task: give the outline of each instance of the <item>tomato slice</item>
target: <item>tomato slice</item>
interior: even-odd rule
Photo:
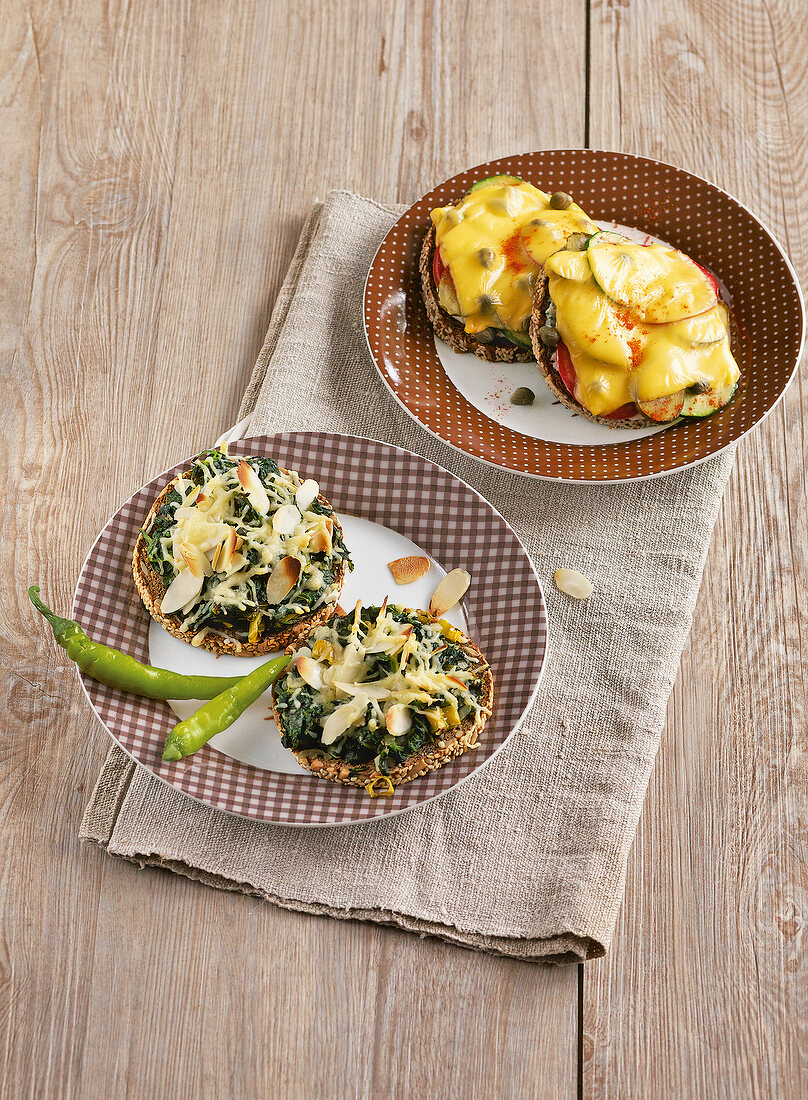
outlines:
[[[575,369],[573,365],[566,345],[561,341],[557,346],[557,358],[556,367],[563,383],[571,396],[575,396],[576,383],[577,379]]]
[[[607,414],[603,414],[604,418],[611,419],[624,419],[629,418],[637,414],[637,407],[633,401],[625,404],[611,413]]]
[[[707,269],[695,261],[693,262],[705,276],[712,287],[717,298],[720,300],[720,292],[718,283],[716,277]]]
[[[441,259],[438,247],[436,247],[434,251],[433,264],[433,276],[436,287],[437,286],[446,268]]]
[[[562,342],[557,345],[557,358],[556,367],[563,383],[568,392],[574,397],[577,379],[576,372],[566,345]],[[637,414],[637,406],[630,401],[609,414],[602,414],[607,419],[627,419]]]

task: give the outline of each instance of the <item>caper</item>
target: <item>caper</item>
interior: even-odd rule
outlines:
[[[561,340],[557,329],[544,324],[538,331],[539,338],[546,347],[553,348],[557,346]]]
[[[513,393],[510,398],[510,403],[515,405],[524,406],[532,405],[535,399],[535,395],[533,391],[526,387],[518,387]]]
[[[709,382],[702,380],[693,384],[686,389],[686,394],[695,395],[706,393],[710,388]]]
[[[566,248],[571,251],[582,251],[586,249],[590,234],[582,233],[573,233],[567,239]]]
[[[484,247],[479,250],[477,255],[481,265],[485,268],[489,268],[490,267],[494,257],[493,250],[487,247]]]
[[[479,308],[481,313],[489,313],[493,311],[493,299],[488,294],[484,294],[479,297]]]
[[[550,195],[549,204],[552,209],[561,210],[565,210],[573,203],[573,199],[566,193],[558,191]]]

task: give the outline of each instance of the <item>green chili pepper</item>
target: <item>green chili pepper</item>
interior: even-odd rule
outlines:
[[[175,726],[166,739],[162,760],[167,761],[176,761],[195,753],[215,735],[227,728],[256,700],[266,691],[292,659],[288,656],[280,656],[262,665],[204,705],[187,719]]]
[[[92,641],[77,622],[56,616],[40,599],[38,586],[33,585],[27,590],[32,603],[50,623],[56,640],[66,651],[68,655],[86,675],[108,686],[153,699],[212,699],[226,689],[240,682],[242,677],[218,677],[195,675],[183,675],[176,672],[143,664],[132,657],[108,646]]]

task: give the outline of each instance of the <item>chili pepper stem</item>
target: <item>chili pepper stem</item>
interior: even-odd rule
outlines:
[[[76,621],[60,617],[44,604],[39,595],[39,586],[31,585],[28,591],[32,603],[50,625],[55,639],[83,674],[110,687],[149,698],[164,700],[175,699],[211,699],[241,681],[242,676],[226,677],[215,677],[199,675],[185,675],[169,670],[143,664],[127,654],[91,639]]]
[[[45,605],[40,596],[40,587],[34,584],[28,587],[28,594],[31,601],[34,606],[45,618],[51,626],[58,641],[60,640],[60,633],[64,633],[65,629],[72,624],[72,621],[56,615],[50,608]]]

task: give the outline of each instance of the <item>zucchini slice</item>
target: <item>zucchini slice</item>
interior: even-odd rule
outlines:
[[[598,230],[591,235],[586,246],[587,250],[598,245],[609,244],[622,245],[629,239],[617,233],[609,231]]]
[[[614,234],[603,232],[590,239],[586,252],[594,279],[605,295],[624,306],[630,306],[639,318],[649,323],[669,323],[692,317],[714,307],[718,301],[713,287],[694,262],[675,249],[659,247],[648,248]]]
[[[521,348],[532,349],[532,344],[529,335],[517,332],[507,329],[503,329],[502,334],[513,344]]]
[[[671,422],[677,419],[681,415],[686,395],[683,389],[672,394],[650,401],[636,400],[637,407],[648,417],[658,423]]]
[[[680,415],[687,418],[700,419],[709,416],[725,407],[732,398],[737,389],[737,382],[715,390],[711,390],[698,394],[686,394],[682,410]]]
[[[441,278],[437,288],[438,294],[438,300],[441,308],[451,315],[456,316],[461,316],[461,309],[456,294],[454,284],[450,276],[445,272]]]
[[[470,186],[466,194],[470,193],[481,186],[495,182],[499,182],[503,185],[512,184],[517,185],[526,182],[519,177],[508,175],[496,175],[494,176],[485,178],[476,182]]]

